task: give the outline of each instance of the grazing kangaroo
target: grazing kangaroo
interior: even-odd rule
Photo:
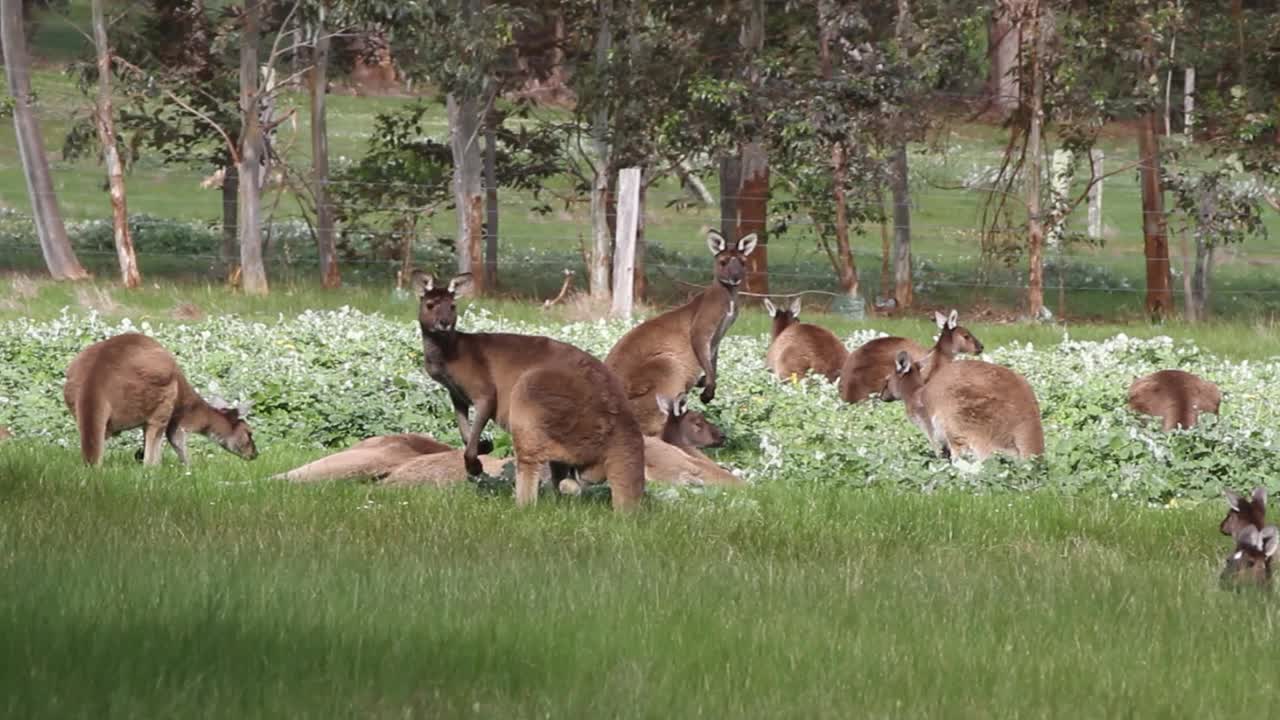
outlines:
[[[954,458],[968,453],[982,461],[995,452],[1002,452],[1023,459],[1043,454],[1044,443],[1038,403],[1031,388],[1023,377],[1004,367],[979,361],[948,363],[936,370],[926,383],[923,378],[919,363],[913,363],[908,353],[902,350],[897,356],[894,376],[890,380],[884,396],[886,400],[903,399],[909,419],[926,434],[934,450],[944,457]]]
[[[427,455],[448,452],[455,449],[423,434],[407,433],[367,438],[347,449],[324,457],[273,477],[294,482],[313,482],[367,478],[376,480],[387,476],[403,463]]]
[[[1275,526],[1267,526],[1260,529],[1251,525],[1246,525],[1233,534],[1236,546],[1225,562],[1219,578],[1220,585],[1225,589],[1239,589],[1252,586],[1269,589],[1272,575],[1272,561],[1277,549],[1280,545],[1280,533]]]
[[[958,325],[958,313],[953,309],[948,316],[935,311],[935,321],[939,329],[939,336],[931,351],[927,351],[915,342],[901,337],[876,338],[865,343],[848,355],[840,374],[839,391],[842,399],[850,403],[862,402],[877,394],[882,396],[890,379],[895,373],[896,358],[900,352],[907,352],[912,362],[921,362],[922,381],[926,381],[936,369],[949,362],[959,353],[982,354],[983,344],[967,329]]]
[[[433,277],[415,271],[412,284],[420,297],[419,318],[426,371],[447,390],[453,403],[457,424],[465,442],[464,460],[468,474],[477,475],[483,470],[479,457],[480,434],[491,419],[511,432],[517,465],[516,500],[520,506],[536,502],[539,477],[544,466],[554,463],[577,468],[589,477],[609,480],[614,509],[627,509],[637,504],[644,491],[644,442],[620,381],[602,362],[576,347],[543,336],[457,332],[456,294],[470,280],[467,275],[456,277],[445,287],[437,286]],[[470,407],[475,406],[474,423],[467,420]]]
[[[1252,491],[1251,497],[1244,497],[1229,489],[1224,492],[1228,506],[1228,511],[1226,516],[1220,524],[1220,530],[1224,535],[1234,536],[1236,532],[1245,527],[1254,527],[1260,530],[1266,525],[1266,509],[1267,491],[1265,487],[1259,486]]]
[[[657,435],[663,427],[664,418],[654,402],[658,394],[674,397],[701,382],[703,389],[700,398],[706,404],[714,398],[717,386],[718,351],[721,340],[738,315],[738,288],[745,276],[745,261],[758,243],[755,234],[748,235],[731,246],[719,232],[708,232],[708,247],[714,255],[715,282],[684,305],[650,319],[632,329],[621,338],[606,357],[605,363],[622,381],[627,398],[644,434]]]
[[[787,308],[777,308],[768,298],[763,303],[772,320],[772,339],[766,355],[766,363],[771,372],[781,378],[787,378],[793,375],[801,376],[811,371],[822,376],[833,382],[838,380],[848,352],[842,342],[829,330],[813,324],[798,322],[802,301],[797,296]]]
[[[1163,430],[1168,431],[1178,427],[1188,429],[1195,426],[1201,412],[1218,413],[1222,397],[1220,389],[1213,383],[1181,370],[1161,370],[1133,381],[1128,391],[1128,404],[1136,412],[1161,418]]]
[[[183,464],[187,464],[186,437],[188,432],[202,433],[227,450],[249,460],[258,456],[250,427],[242,417],[248,408],[223,408],[210,405],[191,387],[171,354],[155,340],[137,333],[124,333],[91,345],[77,355],[67,369],[64,390],[64,401],[76,420],[80,434],[82,455],[86,463],[96,466],[100,463],[106,438],[123,431],[142,427],[144,431],[143,462],[148,465],[160,464],[165,437],[170,442]]]

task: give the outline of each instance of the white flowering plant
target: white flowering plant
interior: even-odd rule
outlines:
[[[806,482],[896,486],[927,491],[944,488],[988,491],[1050,488],[1067,493],[1096,492],[1164,503],[1180,497],[1201,498],[1219,493],[1221,488],[1273,484],[1280,475],[1280,408],[1267,394],[1280,385],[1280,357],[1262,362],[1232,362],[1166,337],[1144,340],[1118,335],[1101,342],[1078,342],[1065,335],[1058,344],[1040,347],[1016,343],[988,350],[985,359],[1009,366],[1026,377],[1039,397],[1046,436],[1046,457],[1030,463],[997,458],[980,465],[953,464],[931,454],[923,436],[907,420],[901,403],[843,404],[833,384],[814,378],[778,380],[763,365],[768,336],[730,335],[721,345],[718,396],[705,413],[725,430],[730,442],[717,456],[755,482]],[[20,437],[43,439],[74,447],[77,432],[60,394],[67,363],[87,344],[133,329],[150,334],[173,352],[191,383],[206,396],[254,403],[250,420],[263,453],[276,443],[318,448],[340,447],[367,436],[405,431],[426,432],[454,445],[458,440],[447,395],[423,370],[419,334],[414,321],[344,309],[261,322],[222,316],[195,323],[135,323],[66,312],[51,321],[15,320],[0,325],[0,422]],[[1154,421],[1134,415],[1124,404],[1131,379],[1161,368],[1185,368],[1219,384],[1225,395],[1221,417],[1207,416],[1192,430],[1163,433]],[[629,326],[619,321],[535,324],[504,319],[484,310],[467,309],[458,324],[468,331],[500,331],[550,335],[602,357]],[[851,348],[881,333],[862,330],[845,339]],[[116,447],[136,445],[138,438],[117,439]],[[510,447],[499,430],[496,446]]]

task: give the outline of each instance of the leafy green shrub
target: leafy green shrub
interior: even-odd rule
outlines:
[[[832,385],[820,379],[778,382],[764,367],[767,336],[729,336],[721,346],[719,394],[707,414],[725,429],[731,441],[719,459],[742,469],[752,481],[887,485],[923,490],[962,488],[983,492],[1048,487],[1067,493],[1098,493],[1161,502],[1215,495],[1223,485],[1245,488],[1280,476],[1280,406],[1265,399],[1266,389],[1280,385],[1280,361],[1232,363],[1163,337],[1144,341],[1119,335],[1102,342],[1075,342],[1065,335],[1060,343],[1045,348],[1016,343],[990,350],[987,358],[1023,373],[1039,396],[1047,443],[1045,459],[1025,464],[998,458],[979,466],[947,462],[932,455],[921,433],[907,421],[901,403],[844,404]],[[334,448],[371,435],[408,431],[428,432],[451,444],[459,443],[446,393],[422,372],[419,331],[411,320],[347,310],[308,313],[267,324],[224,316],[193,324],[106,323],[96,316],[67,313],[48,323],[21,320],[0,324],[0,421],[21,436],[46,437],[70,449],[77,446],[75,426],[61,399],[65,366],[85,344],[136,328],[153,336],[173,351],[192,382],[204,395],[254,401],[252,420],[261,450],[269,453],[272,442]],[[1164,367],[1192,370],[1219,383],[1225,394],[1222,417],[1207,416],[1195,430],[1163,433],[1153,421],[1133,415],[1125,406],[1126,389],[1133,378]],[[602,357],[628,327],[618,320],[541,326],[510,321],[474,309],[464,312],[459,325],[471,331],[503,331],[548,334]],[[862,330],[846,340],[851,347],[878,335]],[[115,442],[117,447],[137,445],[133,437]]]

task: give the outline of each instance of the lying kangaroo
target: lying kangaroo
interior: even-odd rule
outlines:
[[[811,371],[822,376],[833,382],[838,380],[848,352],[842,342],[829,330],[813,324],[798,322],[802,301],[797,296],[787,308],[777,308],[768,298],[763,303],[772,320],[772,339],[766,355],[766,363],[772,373],[781,378],[787,378],[793,375],[801,376]]]
[[[713,230],[708,233],[708,247],[715,256],[715,282],[684,305],[650,319],[632,329],[621,338],[606,357],[605,364],[622,380],[627,398],[644,434],[657,436],[665,422],[654,401],[658,394],[673,397],[702,382],[701,400],[707,404],[714,398],[717,386],[718,351],[721,340],[738,315],[738,288],[745,276],[745,261],[756,246],[756,234],[747,235],[732,246],[717,232]]]
[[[124,333],[91,345],[77,355],[67,369],[64,390],[64,401],[76,420],[80,432],[82,456],[87,464],[100,465],[106,439],[120,432],[141,427],[144,431],[143,462],[149,465],[160,464],[165,437],[170,442],[183,464],[187,464],[186,437],[188,432],[202,433],[227,450],[249,460],[257,456],[250,427],[242,416],[248,409],[215,407],[201,398],[186,380],[172,355],[153,339],[137,333]]]
[[[707,457],[697,448],[717,446],[723,442],[723,433],[696,411],[688,410],[686,396],[682,394],[674,399],[658,396],[659,409],[666,417],[661,437],[645,436],[646,481],[690,485],[742,485],[743,481]]]
[[[468,473],[478,475],[482,469],[479,453],[480,434],[491,419],[511,432],[517,465],[516,500],[520,506],[536,502],[538,481],[544,466],[554,462],[579,469],[590,480],[608,479],[615,510],[635,506],[644,492],[644,442],[620,381],[603,363],[576,347],[546,337],[510,334],[463,333],[456,330],[456,294],[470,281],[467,275],[456,277],[445,287],[437,286],[433,277],[415,271],[412,284],[420,297],[419,317],[426,371],[449,392],[458,426],[465,441],[464,460]],[[475,406],[474,423],[467,420],[470,407]]]
[[[1260,529],[1251,525],[1245,525],[1232,534],[1237,545],[1226,560],[1219,578],[1221,586],[1226,589],[1238,589],[1251,586],[1269,589],[1272,575],[1272,561],[1277,549],[1280,545],[1280,533],[1275,526],[1267,526]]]
[[[324,457],[273,477],[294,482],[315,482],[367,478],[376,480],[386,477],[401,465],[411,460],[432,454],[450,452],[455,449],[423,434],[406,433],[367,438],[347,449]]]
[[[953,309],[948,316],[935,311],[935,321],[939,329],[939,336],[931,351],[927,351],[911,340],[899,337],[876,338],[865,343],[848,355],[840,374],[839,391],[842,399],[850,403],[860,402],[878,394],[882,396],[890,378],[894,375],[897,355],[901,352],[907,352],[912,362],[921,362],[922,381],[927,381],[934,370],[953,359],[957,353],[982,354],[983,344],[967,329],[958,325],[958,313]]]
[[[885,400],[902,399],[912,422],[924,432],[934,450],[944,457],[957,457],[969,453],[981,461],[998,451],[1024,459],[1043,454],[1044,442],[1038,404],[1033,391],[1024,378],[1005,367],[979,361],[947,363],[936,369],[926,383],[918,363],[913,363],[908,353],[902,350],[897,356],[894,376],[890,380],[884,396]]]
[[[1201,412],[1218,413],[1222,397],[1220,389],[1213,383],[1181,370],[1161,370],[1133,381],[1128,391],[1128,404],[1136,412],[1161,418],[1163,429],[1168,431],[1178,427],[1187,429],[1195,426]]]

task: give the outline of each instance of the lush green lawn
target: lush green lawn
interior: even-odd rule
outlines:
[[[633,517],[616,517],[601,503],[552,500],[519,512],[509,495],[480,495],[473,489],[388,491],[359,486],[292,487],[263,479],[305,457],[289,448],[271,447],[252,465],[221,453],[197,458],[190,472],[173,463],[147,471],[119,452],[99,471],[83,469],[72,449],[13,443],[0,448],[0,565],[7,586],[0,598],[0,708],[7,717],[357,717],[447,716],[764,717],[1237,717],[1254,710],[1273,685],[1270,664],[1280,609],[1263,598],[1219,591],[1214,577],[1230,543],[1217,533],[1218,505],[1156,510],[1105,500],[1031,496],[908,495],[779,485],[654,502]]]

